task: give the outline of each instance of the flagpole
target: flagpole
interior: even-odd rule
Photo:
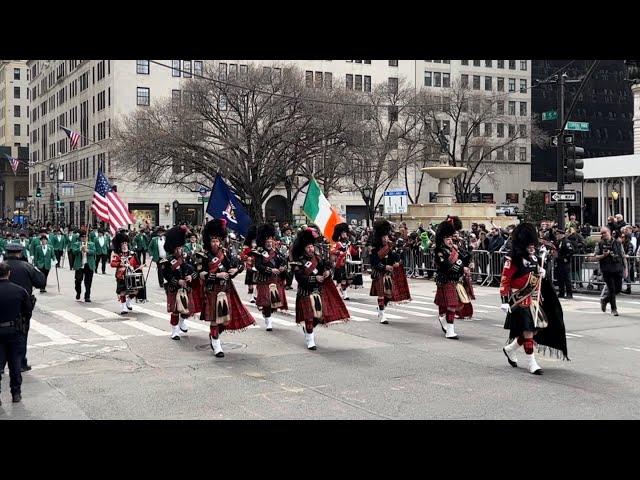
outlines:
[[[112,138],[111,137],[105,138],[106,139],[96,141],[86,136],[74,131],[79,137],[84,138],[89,142],[93,143],[94,144],[99,144],[104,141],[107,140],[112,140]],[[61,125],[59,125],[59,128],[66,128],[67,130],[72,131],[72,130],[65,126]]]

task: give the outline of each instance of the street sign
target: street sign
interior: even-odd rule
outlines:
[[[204,186],[201,186],[198,191],[198,192],[201,197],[205,197],[206,196],[209,189]]]
[[[543,112],[542,115],[542,119],[543,121],[548,120],[554,120],[558,118],[558,112],[556,111],[551,111],[547,112]]]
[[[384,191],[384,212],[392,214],[404,214],[408,212],[408,191],[402,190],[396,190],[392,191]]]
[[[587,122],[574,122],[568,121],[565,127],[565,130],[582,131],[589,131],[589,123]]]
[[[204,197],[199,197],[198,200],[199,202],[204,203],[208,202],[210,197],[208,196]]]
[[[55,180],[55,168],[53,163],[52,162],[49,166],[49,178],[51,181]]]
[[[575,202],[577,199],[577,192],[573,191],[550,191],[550,200],[553,202]]]
[[[66,196],[73,196],[74,194],[74,185],[72,184],[62,184],[60,185],[61,191],[61,195]]]

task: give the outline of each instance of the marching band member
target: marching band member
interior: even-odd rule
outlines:
[[[45,287],[40,289],[41,294],[46,292],[46,282],[50,270],[53,266],[57,269],[57,261],[52,247],[48,243],[49,238],[46,234],[42,234],[40,238],[41,244],[34,248],[34,264],[45,276]]]
[[[349,236],[349,225],[345,223],[336,224],[332,239],[336,243],[329,252],[336,257],[334,275],[334,279],[337,285],[340,285],[341,292],[343,300],[350,300],[346,289],[358,280],[355,278],[347,279],[347,264],[346,266],[347,252],[352,259],[359,260],[360,254],[360,250],[351,243]]]
[[[334,321],[346,322],[349,318],[349,313],[336,287],[331,279],[331,269],[329,263],[323,260],[315,252],[316,236],[311,228],[299,231],[292,247],[292,253],[295,277],[298,284],[296,300],[296,324],[302,324],[305,337],[305,344],[309,350],[316,350],[314,335],[314,329],[318,324],[327,325]]]
[[[392,229],[391,223],[385,219],[379,219],[374,222],[373,228],[372,249],[370,255],[372,285],[370,291],[370,296],[377,296],[378,306],[378,318],[381,324],[388,324],[384,309],[390,302],[397,303],[404,303],[411,300],[408,284],[404,268],[400,263],[400,258],[394,247],[391,237]]]
[[[501,309],[507,314],[504,328],[510,330],[508,344],[502,349],[511,367],[517,367],[516,351],[523,345],[527,359],[526,367],[531,374],[540,375],[544,373],[534,357],[534,342],[540,346],[549,348],[551,352],[563,352],[563,359],[568,359],[565,329],[562,308],[552,285],[546,277],[546,270],[539,265],[540,261],[536,255],[536,249],[538,245],[538,238],[535,226],[529,223],[520,223],[512,233],[512,242],[510,256],[506,256],[501,279],[500,293],[502,301]]]
[[[170,320],[171,328],[171,339],[180,340],[180,331],[187,333],[188,329],[185,320],[189,317],[193,302],[190,283],[195,273],[193,266],[186,261],[183,254],[183,247],[186,241],[187,229],[182,227],[173,227],[164,234],[163,250],[168,254],[159,262],[162,269],[163,281],[167,282],[164,287],[167,299],[167,312],[171,314]]]
[[[224,330],[243,330],[256,323],[253,317],[241,300],[236,290],[232,280],[243,268],[241,261],[228,250],[222,246],[227,236],[226,221],[219,219],[213,219],[206,224],[203,231],[203,247],[206,252],[204,257],[199,255],[195,258],[197,274],[204,284],[203,304],[200,319],[210,322],[210,345],[217,358],[225,357],[219,336]]]
[[[282,257],[276,249],[274,245],[275,235],[275,228],[269,224],[260,224],[256,230],[256,236],[257,254],[255,257],[255,267],[257,271],[257,298],[256,305],[261,310],[265,323],[266,331],[273,331],[271,315],[272,311],[277,309],[284,310],[288,310],[287,299],[285,293],[284,286],[281,277],[286,273],[288,260]]]
[[[251,297],[250,303],[256,303],[257,289],[253,289],[256,284],[257,272],[255,269],[255,251],[256,245],[255,241],[256,235],[256,229],[257,225],[252,224],[249,228],[243,244],[244,246],[239,258],[245,263],[245,279],[244,284],[248,286],[248,292]]]
[[[434,302],[439,308],[439,314],[445,316],[447,325],[446,329],[441,325],[447,339],[459,339],[454,329],[455,316],[469,300],[462,284],[462,279],[465,273],[464,268],[469,266],[471,259],[470,255],[458,251],[454,244],[454,238],[456,231],[453,218],[448,218],[439,225],[436,232],[435,241],[436,245],[435,249],[436,279],[437,290]],[[459,296],[463,294],[463,300]]]
[[[137,254],[132,253],[129,249],[129,239],[127,235],[119,232],[112,239],[114,254],[110,264],[112,268],[116,269],[115,273],[116,283],[116,292],[121,308],[121,315],[126,314],[133,309],[131,305],[131,299],[136,298],[140,292],[139,290],[128,292],[125,279],[128,269],[137,272],[141,272],[142,266]],[[145,298],[142,294],[141,297]]]
[[[84,282],[85,290],[84,299],[87,304],[91,302],[90,296],[93,276],[96,267],[95,258],[95,243],[87,241],[87,232],[81,229],[78,233],[78,240],[70,248],[74,262],[72,266],[75,271],[75,280],[76,300],[80,300],[82,283]]]
[[[454,235],[454,245],[457,249],[466,266],[463,269],[462,284],[470,301],[463,304],[462,308],[455,314],[459,318],[468,319],[473,317],[473,305],[471,301],[476,299],[471,276],[471,272],[474,267],[471,254],[465,241],[460,235],[463,226],[461,221],[458,216],[451,216],[447,215],[447,220],[452,219],[454,227],[456,231]]]

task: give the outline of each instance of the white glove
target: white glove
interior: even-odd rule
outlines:
[[[546,270],[543,268],[542,267],[538,267],[538,272],[541,278],[545,278],[546,276]]]
[[[500,308],[505,313],[509,313],[511,312],[510,305],[507,303],[503,304],[502,304]]]

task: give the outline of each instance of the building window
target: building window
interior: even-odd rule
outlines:
[[[485,68],[492,68],[492,60],[485,60]]]
[[[480,76],[476,75],[474,75],[473,78],[473,89],[475,90],[479,90],[480,88]]]
[[[520,102],[520,116],[527,116],[527,103],[525,102]]]
[[[332,89],[332,73],[330,72],[325,72],[324,77],[324,88],[327,89]]]
[[[461,77],[461,87],[464,88],[468,88],[469,84],[469,76],[466,74],[462,74]]]
[[[180,60],[172,60],[172,76],[175,77],[179,77],[181,76],[180,65],[181,64]]]
[[[307,88],[313,88],[313,71],[306,71],[305,74],[305,84]]]
[[[398,67],[398,60],[389,60],[389,66]]]
[[[349,90],[353,90],[353,84],[354,80],[353,78],[353,74],[346,74],[346,89]]]
[[[371,92],[371,76],[366,76],[365,74],[364,79],[364,91],[367,92]]]
[[[480,124],[476,124],[473,128],[473,129],[472,133],[473,137],[479,137],[480,135]]]
[[[509,147],[508,150],[508,160],[511,161],[515,161],[515,147]]]
[[[497,137],[499,138],[503,138],[504,136],[504,124],[502,123],[498,123],[497,126]]]
[[[149,106],[150,104],[150,89],[146,87],[137,87],[137,105],[142,106]]]
[[[470,65],[469,64],[469,60],[461,60],[461,65],[466,66]]]
[[[20,87],[14,87],[14,99],[20,99]]]
[[[469,125],[467,121],[462,121],[460,124],[461,131],[461,135],[463,136],[467,136],[469,128]]]
[[[246,77],[246,76],[248,72],[248,66],[245,64],[241,64],[239,67],[239,72],[241,76]]]
[[[496,160],[500,161],[504,161],[504,148],[500,147],[496,149]]]
[[[219,70],[218,74],[220,79],[225,80],[227,79],[227,71],[228,73],[227,67],[227,63],[219,63],[218,70]]]
[[[181,91],[179,90],[172,90],[172,106],[175,108],[179,107],[181,103]]]
[[[445,88],[449,88],[450,86],[450,73],[442,73],[442,86]]]
[[[362,91],[363,84],[362,83],[362,75],[355,75],[355,85],[354,87],[356,91]]]
[[[434,72],[434,87],[440,87],[442,86],[441,81],[441,72]]]
[[[520,79],[520,93],[526,93],[527,89],[527,80],[525,79]]]
[[[229,77],[233,79],[237,77],[238,68],[237,64],[229,64],[229,70],[228,68]],[[196,71],[195,70],[195,66],[196,62],[194,60],[194,76],[198,75]]]
[[[491,137],[492,135],[492,124],[490,123],[485,123],[485,136],[487,137]]]
[[[432,72],[425,71],[424,76],[424,85],[427,87],[431,87],[432,85]]]
[[[150,67],[149,60],[136,60],[136,72],[137,74],[141,74],[148,75],[149,73]]]
[[[323,72],[315,72],[315,88],[317,89],[321,89],[323,85]]]
[[[504,92],[504,83],[505,85],[504,78],[502,77],[497,77],[497,91],[502,92]]]
[[[497,60],[497,68],[503,69],[504,67],[504,60]]]
[[[520,63],[520,70],[525,71],[527,70],[527,60],[521,60]]]
[[[14,68],[14,80],[20,80],[21,75],[20,72],[20,68]]]
[[[371,65],[371,60],[363,60],[364,64],[367,64]]]
[[[492,90],[492,77],[490,76],[485,76],[485,90],[490,91]]]
[[[524,161],[523,162],[527,160],[527,148],[525,147],[519,147],[520,159],[520,161]]]
[[[14,124],[14,136],[20,136],[21,134],[21,128],[20,124]]]
[[[507,203],[514,204],[520,203],[519,202],[519,194],[517,193],[506,193],[505,200],[506,198]]]
[[[389,91],[393,94],[397,94],[398,92],[398,78],[396,77],[389,77],[388,80],[388,85]]]
[[[480,60],[473,60],[473,66],[478,67],[480,67]]]
[[[183,60],[183,77],[186,78],[191,78],[192,76],[191,71],[192,73],[192,61],[190,60]]]
[[[194,70],[194,75],[197,76],[202,76],[203,72],[203,62],[201,61],[195,61],[193,62]]]
[[[388,121],[390,122],[394,122],[398,121],[398,107],[396,106],[389,106],[388,109]]]
[[[508,83],[509,81],[509,92],[515,92],[516,90],[516,82],[514,78],[509,78]]]
[[[21,109],[20,105],[14,105],[14,117],[19,118],[21,115]]]
[[[516,69],[516,61],[514,60],[509,60],[508,63],[509,69],[514,70]]]

